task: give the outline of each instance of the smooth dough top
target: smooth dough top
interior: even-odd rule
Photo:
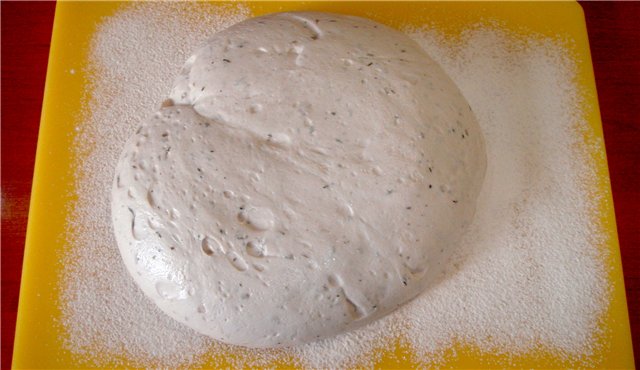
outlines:
[[[384,316],[429,287],[439,277],[465,226],[471,222],[486,166],[486,156],[482,135],[468,103],[444,71],[408,36],[370,20],[332,13],[278,13],[250,19],[216,34],[186,62],[166,103],[126,144],[118,164],[113,186],[112,214],[117,242],[126,266],[139,286],[164,312],[197,331],[228,343],[252,347],[290,346],[332,336]]]

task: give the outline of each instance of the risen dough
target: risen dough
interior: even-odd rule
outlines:
[[[116,237],[124,262],[139,286],[164,312],[199,332],[228,343],[253,347],[290,346],[337,334],[380,318],[425,290],[441,272],[464,227],[471,221],[486,165],[483,139],[469,105],[441,68],[404,34],[365,19],[324,13],[280,13],[245,21],[215,35],[187,61],[165,107],[147,121],[125,145],[114,179],[112,211]]]

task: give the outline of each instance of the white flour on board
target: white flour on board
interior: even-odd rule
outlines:
[[[98,366],[110,364],[150,367],[198,366],[212,354],[231,354],[232,365],[267,365],[277,361],[311,367],[372,366],[380,357],[383,348],[394,348],[399,341],[408,349],[407,356],[421,365],[437,365],[454,343],[464,342],[483,350],[516,356],[545,348],[584,365],[597,361],[599,321],[608,306],[609,292],[604,250],[605,237],[595,215],[599,200],[592,191],[596,186],[595,168],[583,138],[585,124],[580,93],[575,83],[576,65],[562,42],[543,38],[517,39],[495,25],[470,27],[455,43],[430,30],[408,32],[450,74],[472,106],[484,133],[488,152],[488,170],[475,221],[463,240],[447,278],[388,317],[363,328],[332,339],[284,350],[249,350],[227,346],[200,335],[165,316],[138,289],[121,262],[113,236],[109,212],[112,174],[123,143],[165,98],[183,62],[209,35],[249,16],[247,9],[234,5],[215,6],[166,3],[130,4],[98,26],[90,47],[86,109],[77,129],[77,200],[70,211],[69,232],[70,248],[63,257],[66,266],[61,279],[61,326],[67,350],[84,366]]]

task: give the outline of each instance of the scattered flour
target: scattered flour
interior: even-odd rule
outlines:
[[[450,74],[472,106],[486,137],[489,166],[476,217],[449,269],[448,277],[395,313],[364,328],[332,339],[284,350],[249,350],[220,344],[198,334],[165,316],[141,293],[123,266],[112,234],[109,199],[113,170],[122,146],[143,118],[149,116],[166,96],[177,72],[188,55],[205,41],[201,35],[209,35],[249,16],[247,9],[234,5],[213,6],[202,4],[150,3],[129,5],[99,25],[91,45],[86,110],[77,131],[77,198],[70,213],[68,236],[71,247],[64,257],[66,268],[61,277],[61,325],[66,347],[82,366],[120,365],[150,367],[203,366],[211,355],[234,366],[267,366],[277,362],[309,367],[372,367],[379,359],[383,348],[395,348],[398,342],[408,349],[408,356],[419,365],[438,365],[454,343],[465,342],[482,350],[516,356],[545,348],[580,365],[597,362],[600,317],[607,308],[609,289],[601,246],[604,238],[595,215],[598,200],[590,190],[596,187],[595,168],[584,141],[583,101],[574,80],[576,64],[560,41],[547,39],[519,39],[505,33],[498,25],[470,27],[455,44],[429,29],[408,31]],[[215,360],[209,366],[223,365]]]

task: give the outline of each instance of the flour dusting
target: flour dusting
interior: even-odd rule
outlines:
[[[70,213],[68,236],[71,246],[64,257],[65,267],[61,280],[61,325],[67,350],[84,366],[119,365],[141,367],[211,366],[270,366],[277,362],[317,368],[372,367],[387,349],[403,345],[412,361],[424,366],[441,365],[453,344],[464,342],[482,351],[516,356],[545,349],[581,367],[598,363],[601,314],[608,308],[609,290],[603,244],[607,241],[596,216],[599,199],[592,194],[597,182],[593,159],[583,137],[586,125],[582,96],[575,81],[577,65],[563,42],[541,37],[517,38],[495,25],[470,27],[454,43],[431,29],[406,31],[447,71],[466,97],[476,115],[485,135],[488,159],[487,173],[475,218],[449,268],[449,276],[394,313],[362,329],[319,342],[283,350],[251,350],[227,346],[200,335],[165,316],[138,289],[122,264],[112,233],[109,198],[113,171],[123,144],[142,120],[152,114],[165,98],[184,60],[211,34],[250,16],[243,6],[164,3],[129,4],[99,25],[91,43],[85,114],[79,122],[76,143],[77,198]]]

